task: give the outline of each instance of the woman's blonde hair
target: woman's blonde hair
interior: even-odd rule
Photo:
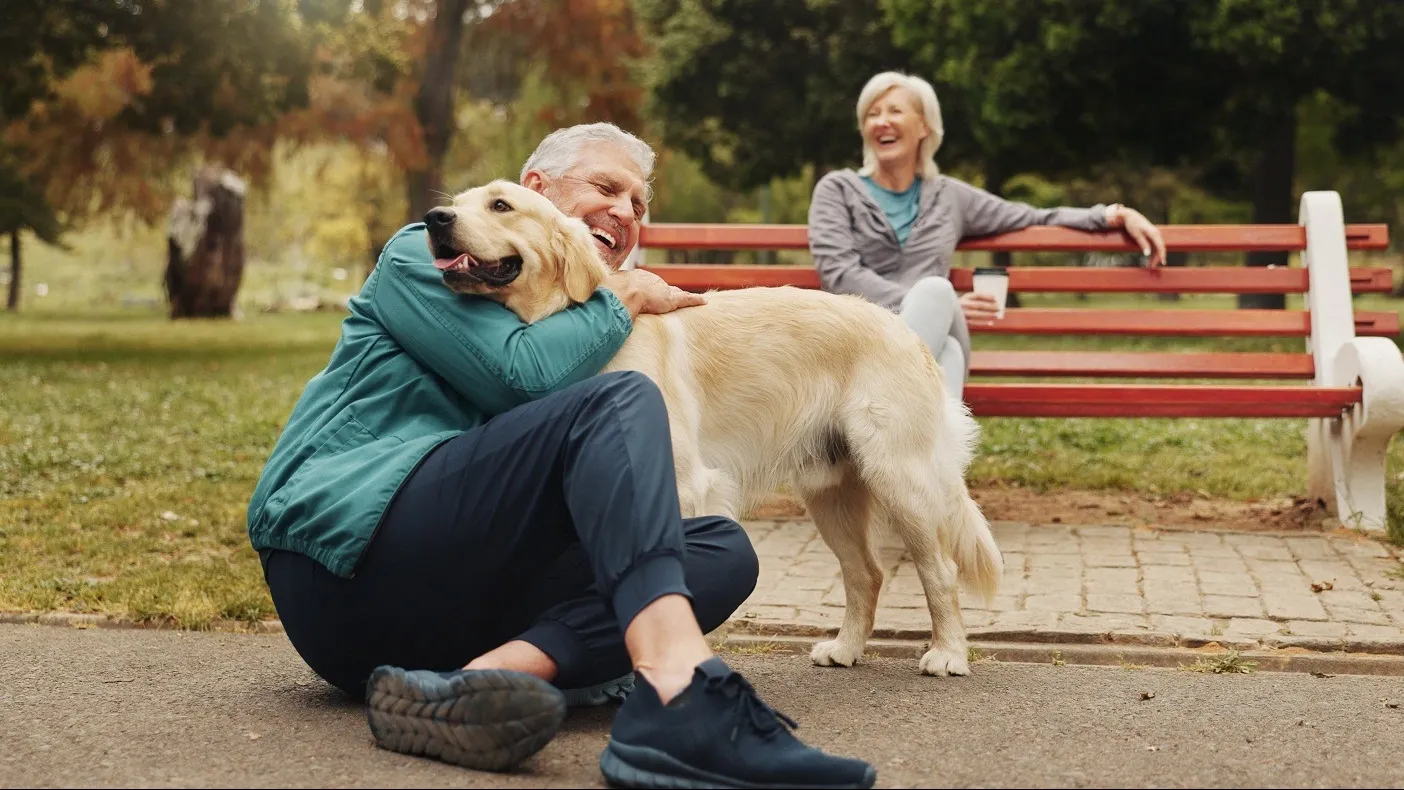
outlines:
[[[862,89],[857,104],[857,117],[859,130],[861,135],[867,111],[878,98],[894,87],[906,87],[916,98],[919,105],[918,109],[930,132],[920,145],[918,151],[918,175],[928,179],[935,178],[940,172],[933,158],[942,141],[944,132],[939,103],[933,86],[922,78],[895,71],[886,71],[873,76]],[[876,152],[864,135],[862,144],[863,162],[860,175],[871,175],[877,168]]]

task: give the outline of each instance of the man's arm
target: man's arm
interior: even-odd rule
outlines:
[[[489,414],[498,414],[597,374],[625,342],[632,327],[631,313],[609,289],[599,288],[589,300],[529,325],[501,304],[485,298],[456,295],[442,283],[442,274],[433,266],[422,224],[415,223],[399,231],[383,249],[370,293],[366,294],[373,316],[407,353],[444,379],[454,390]]]

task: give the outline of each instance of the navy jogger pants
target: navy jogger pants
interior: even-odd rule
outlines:
[[[437,448],[420,465],[394,498],[353,579],[341,579],[310,558],[287,551],[264,552],[265,578],[289,640],[311,668],[326,681],[360,698],[372,669],[384,663],[409,669],[453,670],[510,640],[523,639],[549,655],[559,667],[556,685],[568,689],[612,679],[631,670],[622,634],[637,613],[653,600],[670,592],[688,596],[704,633],[720,626],[753,591],[758,573],[757,557],[741,526],[720,516],[681,520],[665,405],[656,386],[640,373],[625,372],[600,375],[500,415]]]

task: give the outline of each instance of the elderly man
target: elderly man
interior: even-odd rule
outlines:
[[[264,469],[248,510],[249,533],[289,640],[315,673],[368,703],[370,728],[380,746],[484,770],[508,770],[550,742],[570,705],[592,705],[624,698],[599,766],[609,781],[621,785],[870,787],[876,773],[861,761],[830,756],[799,742],[745,679],[712,654],[703,634],[722,624],[754,588],[759,565],[745,533],[730,519],[680,517],[665,405],[653,382],[636,373],[597,374],[628,337],[634,317],[703,303],[642,270],[616,271],[589,301],[527,326],[496,302],[450,293],[433,263],[432,225],[449,220],[431,211],[425,224],[412,224],[393,236],[350,310],[328,365],[307,384]],[[523,167],[521,182],[591,226],[603,258],[616,268],[636,245],[655,155],[647,144],[607,123],[564,128],[545,138]]]

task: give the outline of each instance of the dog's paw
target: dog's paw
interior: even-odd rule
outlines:
[[[950,676],[964,676],[970,674],[970,668],[967,657],[966,651],[947,648],[933,648],[923,655],[920,661],[920,669],[923,674],[941,677]]]
[[[816,666],[837,666],[852,667],[859,657],[861,650],[856,650],[838,640],[832,640],[818,643],[814,646],[811,652],[811,659]]]

